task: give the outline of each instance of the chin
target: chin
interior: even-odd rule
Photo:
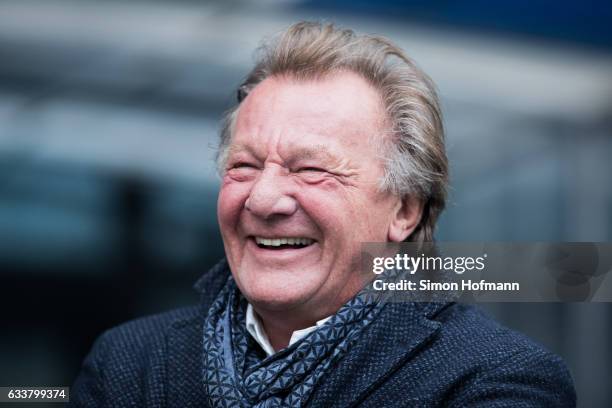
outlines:
[[[285,310],[303,304],[317,292],[318,286],[312,282],[308,282],[303,279],[289,278],[285,275],[283,278],[279,279],[272,276],[253,276],[252,279],[246,278],[237,280],[239,288],[245,297],[254,305],[270,310]]]

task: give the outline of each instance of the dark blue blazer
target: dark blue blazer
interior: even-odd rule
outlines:
[[[561,359],[523,336],[499,325],[473,307],[451,303],[389,303],[351,349],[317,385],[309,402],[311,407],[528,407],[574,407],[576,398],[570,373]],[[99,337],[83,364],[82,370],[71,390],[71,405],[87,407],[107,406],[118,407],[206,407],[202,375],[202,326],[208,308],[226,280],[228,272],[226,263],[222,262],[204,275],[196,285],[202,296],[202,306],[182,309],[129,322],[106,332]]]

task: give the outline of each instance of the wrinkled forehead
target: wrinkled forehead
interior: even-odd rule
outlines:
[[[277,137],[280,133],[295,142],[324,139],[343,146],[366,142],[371,146],[371,142],[379,142],[387,128],[385,111],[379,92],[358,75],[350,72],[343,72],[317,79],[301,80],[289,77],[272,77],[265,80],[253,89],[241,105],[235,118],[233,143],[245,143],[245,138],[264,138]]]

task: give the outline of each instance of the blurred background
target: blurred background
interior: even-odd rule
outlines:
[[[484,1],[270,1],[126,1],[0,1],[0,314],[0,385],[71,385],[93,340],[104,330],[132,318],[198,302],[191,284],[223,254],[215,213],[218,182],[212,161],[220,116],[235,100],[234,90],[251,66],[253,52],[261,41],[300,19],[324,19],[364,32],[386,35],[403,47],[437,83],[442,98],[452,171],[452,188],[448,208],[440,223],[438,239],[462,241],[612,241],[612,6],[603,1],[580,2]],[[612,407],[612,304],[569,304],[492,304],[484,306],[507,325],[522,331],[565,358],[574,376],[581,407]]]

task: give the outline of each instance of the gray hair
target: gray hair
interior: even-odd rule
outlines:
[[[357,35],[351,30],[338,28],[333,25],[310,22],[298,22],[283,32],[273,41],[260,48],[257,62],[237,91],[238,104],[226,114],[221,131],[219,149],[217,153],[217,164],[221,173],[226,160],[236,117],[241,103],[251,90],[268,77],[285,75],[300,80],[317,79],[336,72],[349,70],[360,75],[380,92],[391,130],[389,136],[381,136],[383,149],[384,175],[380,183],[381,191],[388,191],[402,197],[411,196],[416,197],[423,203],[423,213],[420,223],[407,241],[418,242],[432,241],[436,222],[445,205],[448,176],[448,163],[445,150],[443,123],[437,95],[432,81],[401,49],[385,38],[378,36]]]

